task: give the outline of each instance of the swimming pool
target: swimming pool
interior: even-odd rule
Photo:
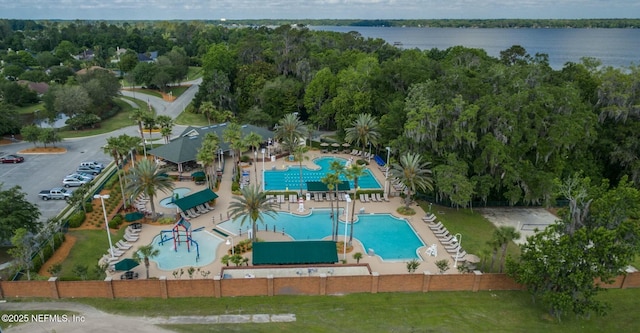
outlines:
[[[156,262],[159,268],[163,270],[172,270],[183,267],[201,267],[212,263],[216,257],[216,250],[222,241],[221,239],[210,234],[210,233],[204,230],[200,231],[196,231],[192,233],[192,239],[196,242],[190,246],[192,247],[188,252],[186,243],[180,243],[176,252],[174,246],[173,240],[166,241],[160,245],[160,235],[156,236],[152,242],[153,247],[159,250],[159,254],[149,260]],[[171,237],[171,233],[166,233],[164,237]],[[198,250],[200,255],[200,259],[197,259]]]
[[[425,246],[423,242],[405,219],[400,219],[388,214],[356,214],[356,222],[354,226],[354,240],[360,241],[366,251],[372,250],[385,261],[401,261],[415,259],[421,259],[417,253],[419,247]],[[283,232],[296,240],[319,240],[331,237],[331,224],[330,209],[314,209],[312,214],[305,216],[301,216],[285,212],[279,212],[275,219],[265,215],[265,224],[258,224],[258,229],[273,231],[274,224],[277,232]],[[237,235],[241,228],[240,223],[238,219],[226,221],[217,226]],[[339,230],[339,235],[344,236],[344,223],[340,223]],[[242,228],[243,232],[250,228],[250,224],[246,223]]]
[[[184,197],[189,193],[191,192],[191,188],[181,187],[180,188],[176,188],[173,190],[173,194],[172,196],[166,197],[160,200],[160,205],[166,208],[176,208],[176,204],[173,204],[173,200]],[[176,199],[176,195],[177,193],[178,197]]]
[[[264,177],[265,178],[264,185],[264,190],[283,190],[287,189],[295,190],[300,188],[300,166],[290,166],[284,170],[265,170]],[[347,163],[347,159],[332,157],[322,157],[313,160],[314,164],[318,165],[320,169],[311,169],[303,166],[302,171],[302,180],[303,184],[302,188],[306,190],[306,181],[312,181],[320,182],[323,177],[330,172],[330,164],[335,160],[339,161],[343,166]],[[369,169],[365,169],[365,175],[358,178],[358,186],[362,189],[378,189],[383,188]],[[339,179],[346,181],[347,179],[343,174]],[[352,190],[354,186],[353,181],[349,181]]]

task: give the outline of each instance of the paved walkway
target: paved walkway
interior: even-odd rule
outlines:
[[[136,332],[140,333],[173,332],[156,326],[162,324],[229,324],[283,322],[296,322],[295,314],[254,314],[232,315],[194,316],[144,317],[137,317],[109,314],[87,305],[77,303],[56,301],[58,302],[14,302],[0,303],[3,315],[11,315],[13,311],[26,311],[37,310],[50,311],[57,310],[73,312],[73,315],[48,317],[42,316],[25,318],[24,323],[5,329],[5,333],[14,332],[45,333],[56,332],[77,333],[92,332],[109,333]],[[3,324],[8,324],[3,316]]]

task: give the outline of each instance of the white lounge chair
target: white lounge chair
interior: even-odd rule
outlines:
[[[125,251],[131,248],[133,246],[131,245],[125,241],[120,240],[120,241],[117,242],[116,245],[119,249]]]
[[[436,223],[438,224],[432,224],[428,226],[430,229],[434,231],[442,229],[445,226],[440,222]]]
[[[206,202],[202,205],[205,205],[203,206],[210,210],[214,210],[216,208],[214,207],[208,204],[210,203]]]
[[[126,241],[133,242],[137,241],[140,238],[137,236],[130,235],[125,233],[124,237],[123,237]]]

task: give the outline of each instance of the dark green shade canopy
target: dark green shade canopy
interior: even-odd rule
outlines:
[[[338,262],[336,242],[332,241],[290,241],[286,242],[257,242],[253,243],[253,265],[283,265],[306,264],[332,264]]]
[[[130,258],[126,258],[117,263],[113,266],[115,266],[115,270],[122,271],[128,271],[138,266],[139,264],[138,262]]]
[[[210,189],[206,188],[206,189],[184,197],[176,200],[173,203],[179,207],[183,211],[187,210],[218,198],[218,195]]]

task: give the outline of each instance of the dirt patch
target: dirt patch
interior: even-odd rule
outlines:
[[[51,258],[44,263],[40,269],[38,273],[39,275],[44,276],[50,277],[52,275],[48,271],[51,266],[58,263],[62,263],[66,259],[70,252],[76,241],[76,237],[72,236],[67,233],[64,241],[61,245],[54,253]]]
[[[68,149],[61,147],[32,147],[34,148],[30,148],[19,151],[18,153],[25,154],[57,154],[66,153]]]

